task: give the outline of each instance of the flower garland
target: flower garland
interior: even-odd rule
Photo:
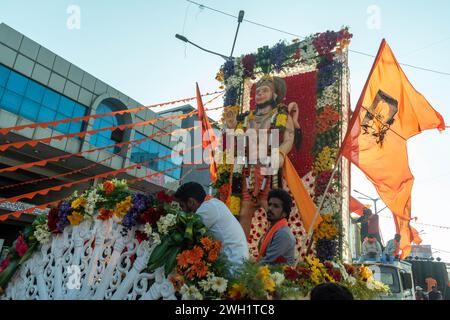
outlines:
[[[301,300],[308,299],[310,293],[315,286],[325,283],[335,283],[348,288],[353,294],[355,299],[364,300],[374,299],[381,294],[385,294],[389,292],[389,287],[375,280],[371,271],[365,266],[355,266],[328,261],[321,262],[319,259],[306,257],[303,262],[299,263],[295,267],[286,265],[274,266],[261,265],[253,263],[247,262],[230,281],[228,292],[228,298],[235,300],[246,300],[250,299],[267,300],[279,299],[288,300]]]

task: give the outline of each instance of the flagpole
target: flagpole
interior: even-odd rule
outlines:
[[[321,209],[322,209],[324,202],[325,199],[328,193],[328,191],[334,178],[336,171],[337,173],[338,164],[341,158],[342,158],[342,153],[337,160],[328,183],[321,200],[316,210],[312,220],[308,231],[308,235],[306,241],[304,245],[309,241],[309,242],[306,255],[309,251],[312,245],[312,241],[311,239],[313,231],[315,221],[316,221]]]

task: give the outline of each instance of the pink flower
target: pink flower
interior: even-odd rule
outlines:
[[[17,239],[15,245],[15,249],[19,256],[19,257],[23,257],[23,255],[27,252],[28,248],[28,246],[23,235],[20,235]]]
[[[9,265],[10,262],[9,257],[6,257],[5,260],[4,258],[0,264],[0,273],[4,271]]]

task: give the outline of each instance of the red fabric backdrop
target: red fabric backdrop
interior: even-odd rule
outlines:
[[[302,177],[311,171],[313,160],[312,150],[315,140],[315,132],[316,110],[317,99],[316,94],[316,71],[285,77],[287,88],[287,93],[284,102],[287,105],[292,102],[296,102],[299,107],[299,121],[302,131],[303,138],[300,150],[296,150],[295,145],[289,155],[289,157],[296,169],[300,177]],[[255,95],[255,86],[254,84],[251,90],[250,109],[255,110],[255,103],[253,98]]]

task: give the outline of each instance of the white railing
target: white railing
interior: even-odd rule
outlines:
[[[110,299],[118,300],[127,299],[155,300],[160,299],[176,299],[173,284],[166,278],[163,267],[152,273],[147,273],[145,269],[150,255],[155,246],[150,242],[145,241],[139,244],[134,235],[135,229],[127,229],[115,223],[111,219],[106,221],[97,220],[93,221],[85,221],[77,226],[69,226],[65,228],[63,233],[53,237],[51,243],[42,246],[23,264],[10,281],[1,299],[28,300],[82,300],[93,299],[97,300]]]

